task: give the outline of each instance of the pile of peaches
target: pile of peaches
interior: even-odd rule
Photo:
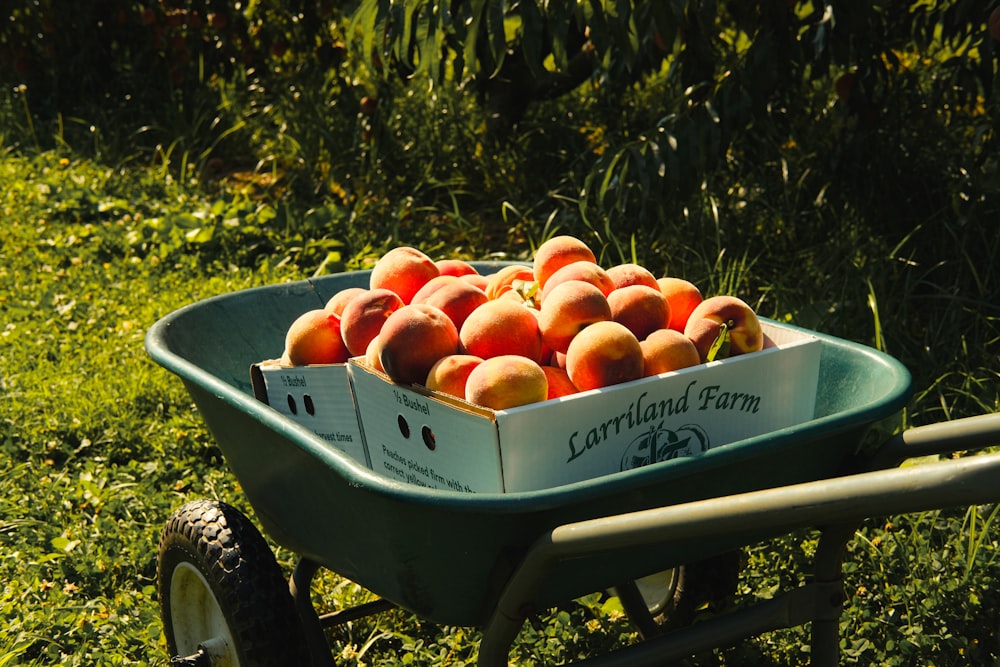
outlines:
[[[677,277],[656,277],[649,269],[629,262],[603,269],[590,248],[579,238],[564,235],[551,238],[538,247],[531,263],[505,265],[495,273],[482,276],[470,263],[452,259],[435,261],[414,247],[396,247],[381,256],[371,271],[369,287],[344,288],[321,308],[303,313],[288,328],[282,362],[288,366],[341,363],[356,356],[397,383],[420,385],[490,409],[505,409],[686,368],[717,359],[760,350],[765,342],[760,322],[750,305],[729,294],[705,298],[693,283]]]

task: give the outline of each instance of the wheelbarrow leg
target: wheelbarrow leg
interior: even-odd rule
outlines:
[[[814,563],[815,580],[819,583],[841,583],[840,587],[831,594],[831,599],[824,601],[828,605],[823,613],[818,613],[812,622],[810,667],[836,667],[839,663],[840,631],[840,623],[845,597],[842,584],[844,556],[848,542],[853,538],[860,524],[852,522],[831,525],[822,529]]]
[[[306,558],[302,558],[297,563],[290,578],[289,586],[296,610],[300,618],[312,664],[313,667],[335,667],[335,663],[329,646],[326,641],[322,625],[311,599],[311,582],[321,566]]]
[[[650,638],[661,634],[662,630],[658,625],[653,615],[648,609],[646,601],[643,597],[635,581],[628,581],[616,586],[614,591],[617,595],[628,618],[635,626],[643,638]]]

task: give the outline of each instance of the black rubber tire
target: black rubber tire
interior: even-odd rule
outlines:
[[[684,627],[693,623],[701,612],[716,613],[725,609],[737,590],[739,575],[742,568],[742,555],[740,551],[732,551],[700,561],[692,562],[650,577],[654,582],[642,587],[640,582],[630,582],[616,590],[625,611],[644,637],[649,638],[666,630]],[[659,593],[655,588],[658,576],[663,583]]]
[[[679,568],[679,576],[671,607],[656,617],[657,624],[666,627],[680,627],[692,624],[702,609],[710,613],[717,613],[725,609],[731,602],[737,590],[742,563],[742,554],[738,551],[732,551],[684,565]]]
[[[164,632],[172,658],[189,658],[197,653],[222,654],[214,661],[202,657],[198,664],[234,664],[240,667],[283,667],[309,664],[308,650],[301,623],[294,607],[288,584],[269,546],[252,522],[236,509],[224,503],[197,499],[179,508],[167,522],[160,539],[157,567],[159,599]]]

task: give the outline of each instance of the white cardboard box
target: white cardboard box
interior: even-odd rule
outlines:
[[[541,403],[495,412],[413,386],[398,385],[357,359],[349,361],[350,377],[372,469],[378,473],[407,483],[471,492],[516,492],[536,490],[584,480],[674,458],[694,455],[712,448],[808,421],[814,414],[821,343],[815,337],[765,321],[765,331],[776,345],[759,352]]]
[[[292,367],[282,366],[276,359],[251,365],[251,378],[256,398],[309,429],[330,445],[345,453],[358,463],[370,468],[362,432],[359,424],[346,364],[338,364]]]

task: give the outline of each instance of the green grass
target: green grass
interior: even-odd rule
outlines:
[[[4,584],[0,602],[9,630],[0,646],[0,656],[19,655],[13,664],[122,664],[126,662],[155,662],[160,630],[153,593],[156,541],[167,508],[190,492],[214,494],[234,487],[184,392],[147,359],[143,347],[144,330],[164,312],[188,301],[252,284],[259,276],[222,271],[212,276],[191,266],[168,265],[107,247],[107,229],[120,229],[137,210],[86,208],[71,194],[102,179],[106,172],[92,164],[64,166],[52,155],[33,161],[3,158],[4,214],[2,289],[4,324],[0,357],[4,402],[0,441],[4,465],[0,486],[0,533],[3,544]],[[92,195],[109,196],[97,186]]]

